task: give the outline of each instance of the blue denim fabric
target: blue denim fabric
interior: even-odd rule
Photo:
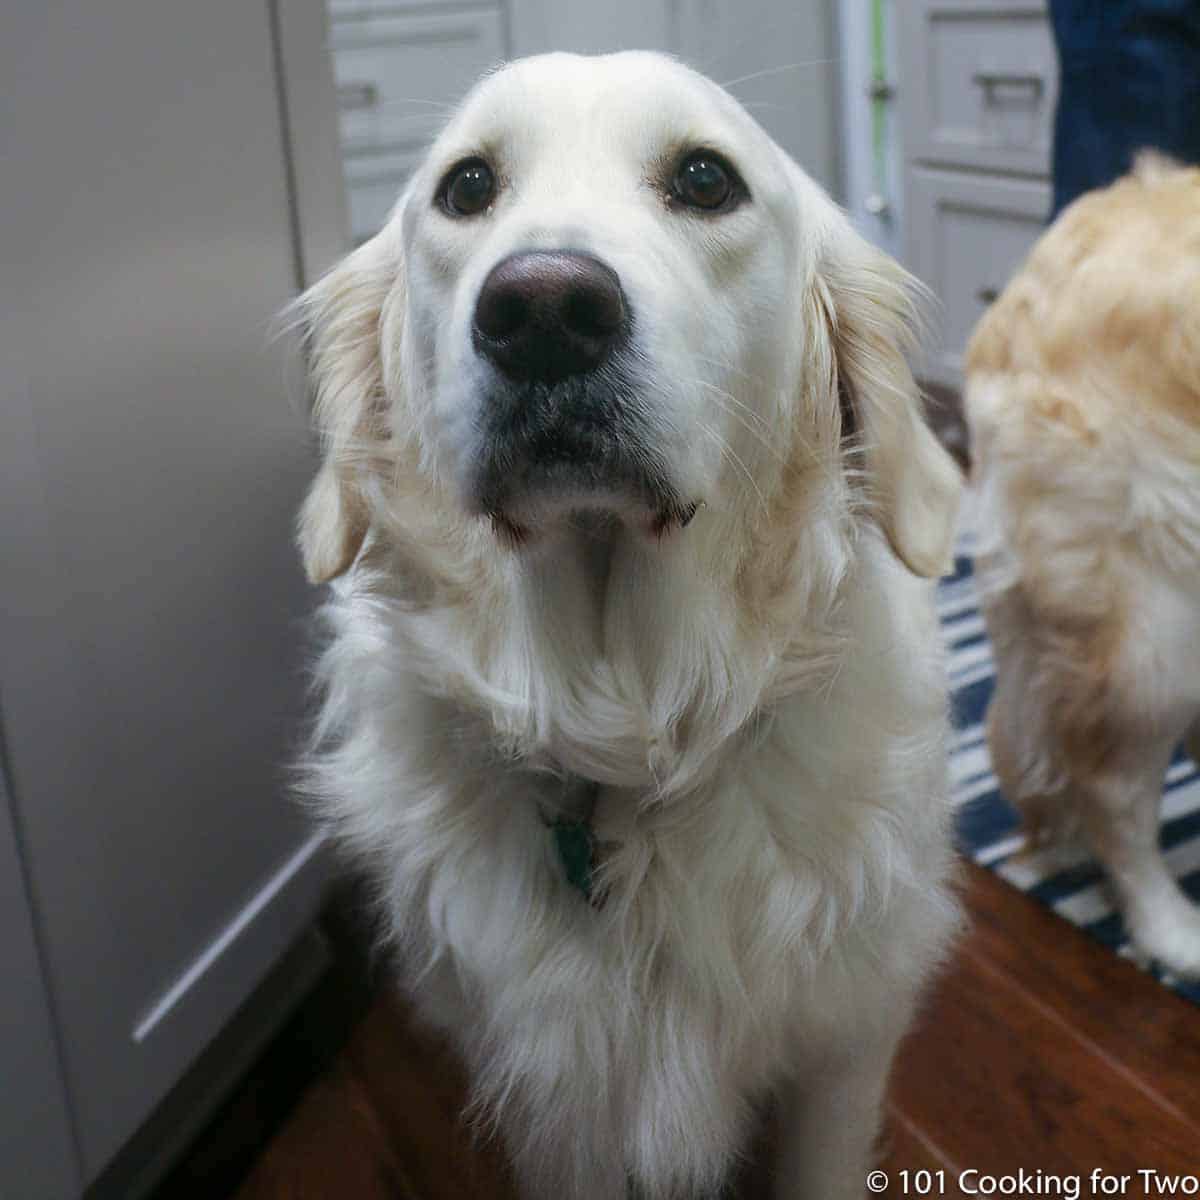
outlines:
[[[1183,161],[1200,162],[1200,0],[1049,0],[1060,60],[1061,80],[1055,130],[1054,169],[1054,215],[1084,191],[1103,186],[1126,172],[1139,148],[1155,147]]]

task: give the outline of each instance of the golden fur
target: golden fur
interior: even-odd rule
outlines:
[[[1134,935],[1145,951],[1183,972],[1200,971],[1200,920],[1166,876],[1155,845],[1161,776],[1174,746],[1200,714],[1200,685],[1195,668],[1200,618],[1200,172],[1145,154],[1129,177],[1080,199],[1062,214],[979,325],[967,351],[967,408],[983,522],[978,566],[987,623],[995,648],[998,690],[987,722],[993,759],[1004,793],[1022,807],[1036,838],[1083,832],[1114,878]]]

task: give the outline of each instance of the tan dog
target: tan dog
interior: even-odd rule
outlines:
[[[944,753],[946,700],[930,583],[951,549],[959,476],[925,426],[903,352],[911,309],[907,276],[855,234],[842,214],[727,93],[670,59],[634,52],[595,59],[556,55],[513,63],[477,86],[432,148],[384,229],[302,299],[326,458],[302,514],[300,541],[313,580],[334,580],[322,726],[311,778],[322,809],[374,870],[405,980],[424,1015],[447,1031],[470,1067],[478,1111],[502,1130],[526,1194],[556,1200],[715,1196],[745,1148],[759,1108],[775,1097],[781,1109],[780,1200],[861,1200],[889,1062],[953,926]]]
[[[1135,944],[1177,972],[1200,974],[1200,917],[1167,873],[1156,842],[1163,775],[1173,750],[1200,718],[1200,172],[1145,155],[1129,178],[1080,199],[1061,215],[979,326],[968,349],[967,410],[982,514],[978,566],[985,615],[995,651],[997,687],[987,723],[992,757],[1003,792],[1022,808],[1036,836],[1082,834],[1111,874]]]

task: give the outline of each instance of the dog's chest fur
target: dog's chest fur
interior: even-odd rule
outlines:
[[[947,872],[939,669],[928,628],[903,628],[890,614],[921,611],[921,604],[883,603],[901,575],[877,589],[866,572],[849,607],[860,636],[827,686],[774,702],[726,739],[685,794],[663,796],[649,783],[621,784],[625,732],[595,760],[610,781],[590,780],[546,753],[529,755],[513,740],[498,667],[489,685],[468,677],[470,657],[428,662],[429,647],[463,645],[404,609],[350,587],[330,613],[336,632],[324,663],[327,726],[336,739],[314,768],[324,803],[346,840],[374,865],[406,979],[424,1015],[449,1033],[468,1062],[481,1113],[498,1119],[523,1176],[548,1195],[620,1195],[626,1178],[653,1181],[659,1195],[716,1185],[741,1148],[755,1107],[790,1072],[842,1053],[907,1021],[915,988],[944,943],[955,913],[943,885]],[[569,881],[546,816],[588,814],[600,856],[593,885],[603,904],[590,904]]]

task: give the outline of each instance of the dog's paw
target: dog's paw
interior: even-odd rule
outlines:
[[[1191,905],[1182,895],[1141,915],[1139,920],[1131,921],[1132,939],[1139,950],[1166,970],[1185,978],[1200,978],[1200,909]]]

